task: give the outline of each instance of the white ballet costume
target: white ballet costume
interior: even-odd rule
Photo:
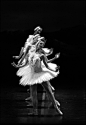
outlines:
[[[47,68],[46,67],[43,62],[43,61],[40,60],[40,57],[41,55],[37,53],[33,53],[35,54],[31,55],[32,57],[29,57],[29,64],[23,67],[19,68],[19,70],[17,72],[17,76],[22,77],[20,80],[20,83],[18,84],[24,85],[22,86],[37,84],[41,84],[43,82],[48,81],[54,78],[55,76],[56,78],[59,73],[59,70],[56,72],[57,65],[53,63],[48,63],[48,66],[53,70],[55,71],[52,71]],[[33,59],[31,58],[33,57]]]

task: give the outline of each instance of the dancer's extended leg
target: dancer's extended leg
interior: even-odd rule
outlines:
[[[52,91],[51,85],[49,81],[45,82],[43,82],[42,85],[46,91],[49,97],[57,111],[58,112],[62,115],[63,114],[60,110],[58,106],[59,105],[61,104],[56,100]]]

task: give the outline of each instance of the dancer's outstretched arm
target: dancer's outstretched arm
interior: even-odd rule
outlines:
[[[23,50],[24,48],[22,46],[19,56],[13,56],[13,58],[19,59],[23,54]]]
[[[44,55],[42,55],[41,58],[42,61],[43,59],[43,62],[48,69],[52,71],[55,71],[51,69],[50,68],[47,63],[48,61],[47,57]]]
[[[16,68],[20,68],[25,66],[26,64],[26,63],[23,65],[18,65],[17,63],[17,65],[13,62],[14,63],[10,63]]]
[[[59,58],[60,54],[61,53],[59,53],[55,55],[55,57],[47,61],[49,63],[53,61],[58,58]]]
[[[17,68],[23,67],[28,64],[28,58],[27,57],[28,51],[30,48],[29,46],[26,51],[22,57],[19,61],[17,65],[13,62],[12,65]],[[25,58],[25,64],[23,65],[21,65],[24,60]]]
[[[25,66],[29,64],[28,57],[25,57],[25,64],[23,64],[21,65],[22,62],[17,64],[17,65],[13,62],[14,63],[10,63],[16,68],[20,68]]]
[[[26,51],[18,63],[20,66],[22,62],[26,56],[30,48],[30,47],[29,45]]]
[[[49,63],[55,60],[57,58],[55,57],[51,59],[46,62]]]

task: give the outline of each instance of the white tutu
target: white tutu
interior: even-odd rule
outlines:
[[[30,66],[29,65],[21,68],[19,68],[18,72],[17,70],[17,75],[23,78],[20,79],[20,83],[19,84],[23,85],[23,86],[36,84],[41,83],[45,81],[49,81],[51,79],[55,77],[59,74],[59,69],[58,72],[53,72],[56,70],[57,65],[53,63],[48,63],[49,67],[53,69],[54,71],[52,71],[46,68],[44,64],[42,63],[44,62],[41,62],[41,66],[42,70],[38,72],[39,73],[34,72],[34,68]]]

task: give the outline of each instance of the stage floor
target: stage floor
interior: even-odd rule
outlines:
[[[32,112],[32,107],[27,106],[27,102],[26,104],[25,99],[27,96],[27,90],[26,92],[20,89],[15,89],[17,88],[11,89],[3,88],[5,89],[1,89],[1,112],[1,117],[0,119],[1,123],[18,123],[33,124],[31,123],[40,124],[47,124],[68,123],[80,123],[84,124],[85,122],[85,91],[84,89],[80,90],[67,90],[63,89],[57,90],[55,91],[55,95],[56,99],[60,102],[61,105],[60,108],[63,113],[63,114],[61,117],[57,112],[56,114],[56,110],[52,107],[51,106],[48,110],[47,106],[49,103],[49,101],[44,101],[44,107],[41,107],[42,102],[41,101],[41,96],[42,94],[38,92],[39,103],[38,104],[38,114],[37,116],[29,115],[28,113]]]

